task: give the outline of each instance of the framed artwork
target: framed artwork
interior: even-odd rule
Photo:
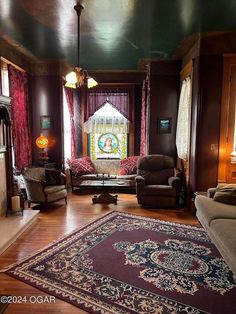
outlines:
[[[51,129],[52,127],[52,120],[51,116],[47,115],[44,115],[40,116],[40,125],[42,130],[44,130]]]
[[[112,133],[105,133],[100,136],[98,140],[98,146],[100,150],[104,153],[113,153],[116,151],[117,151],[119,145],[119,141],[116,135]]]
[[[172,123],[172,118],[168,117],[169,118],[158,118],[158,133],[160,134],[171,133]]]

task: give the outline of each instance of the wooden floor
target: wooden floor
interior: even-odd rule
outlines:
[[[69,195],[67,207],[62,201],[52,205],[48,208],[42,209],[36,222],[23,233],[0,257],[0,269],[13,263],[18,262],[29,255],[44,247],[53,241],[77,228],[82,226],[114,210],[141,215],[147,217],[151,217],[163,220],[194,225],[199,225],[195,216],[185,209],[167,210],[149,210],[140,208],[137,204],[136,196],[131,194],[118,194],[118,205],[110,204],[111,205],[100,204],[92,205],[91,199],[93,195],[81,195],[74,193]],[[29,303],[23,304],[10,304],[4,314],[10,314],[15,313],[19,314],[32,313],[36,314],[41,313],[45,314],[50,313],[78,313],[87,313],[56,298],[56,302],[51,304],[33,304]],[[35,288],[1,273],[0,276],[0,295],[32,296],[45,296],[46,294]]]

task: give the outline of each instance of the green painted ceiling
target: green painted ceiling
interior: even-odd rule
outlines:
[[[81,17],[80,44],[80,65],[85,68],[102,70],[113,69],[136,69],[139,60],[143,58],[163,59],[170,58],[185,37],[197,33],[219,31],[236,30],[236,0],[80,0],[84,7]],[[0,0],[0,35],[22,46],[39,59],[65,59],[75,65],[77,64],[77,25],[78,19],[73,7],[77,0]]]

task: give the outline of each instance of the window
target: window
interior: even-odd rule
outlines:
[[[7,62],[1,59],[1,90],[2,95],[10,97],[9,86],[9,81],[8,66]]]
[[[94,114],[85,124],[85,130],[89,135],[89,139],[88,143],[89,147],[89,152],[91,159],[112,158],[117,158],[122,159],[127,157],[128,147],[128,130],[129,122],[118,110],[113,107],[111,103],[107,102],[101,108],[97,110]]]

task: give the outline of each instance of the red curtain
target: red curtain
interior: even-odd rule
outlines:
[[[142,90],[142,98],[141,117],[141,126],[140,145],[140,155],[146,155],[148,152],[148,131],[149,107],[149,74],[147,74],[147,78],[143,81]]]
[[[91,90],[93,91],[89,91],[85,113],[85,121],[86,121],[99,109],[107,102],[108,102],[114,107],[125,117],[130,121],[131,121],[130,99],[130,95],[129,90],[121,88],[117,88],[109,89],[98,88],[96,89]]]
[[[66,98],[67,103],[70,116],[71,134],[71,159],[74,159],[75,157],[75,131],[74,114],[74,103],[73,94],[73,90],[65,88],[65,92]]]
[[[13,141],[14,149],[15,163],[16,167],[21,170],[25,167],[30,165],[32,160],[31,143],[29,126],[28,107],[28,78],[26,73],[18,70],[10,64],[9,67],[9,75],[10,95],[12,98],[11,106],[12,118],[13,123],[12,126]]]

